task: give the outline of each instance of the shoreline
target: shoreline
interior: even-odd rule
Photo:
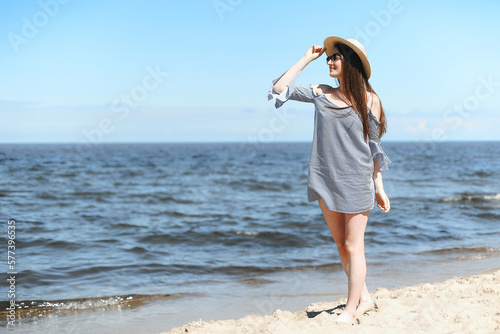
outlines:
[[[297,312],[284,311],[279,309],[268,315],[249,315],[239,319],[202,321],[201,319],[163,333],[175,334],[182,333],[311,333],[329,333],[334,329],[341,333],[400,333],[405,331],[414,333],[441,332],[480,333],[490,333],[500,329],[500,313],[498,309],[498,296],[500,292],[500,267],[482,273],[461,277],[456,277],[431,283],[425,283],[397,288],[379,288],[370,293],[379,308],[357,318],[357,324],[353,326],[332,323],[335,316],[322,311],[331,310],[345,303],[346,298],[341,298],[331,302],[316,302]],[[310,316],[318,312],[322,312],[312,318],[308,318],[308,311]]]

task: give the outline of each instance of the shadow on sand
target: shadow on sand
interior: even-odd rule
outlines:
[[[316,311],[306,312],[308,317],[309,318],[313,318],[317,316],[321,313],[325,312],[329,314],[340,314],[344,308],[345,308],[346,304],[341,304],[335,307],[335,308],[318,311]],[[335,312],[336,311],[338,312]]]

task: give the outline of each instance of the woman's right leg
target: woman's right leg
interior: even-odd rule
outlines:
[[[318,201],[325,220],[329,228],[333,238],[337,246],[341,262],[346,275],[348,275],[349,271],[348,255],[345,246],[345,214],[329,210],[321,197]],[[358,307],[360,314],[373,309],[373,302],[367,288],[366,283],[364,283],[362,292]]]

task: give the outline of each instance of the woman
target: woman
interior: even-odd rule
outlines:
[[[308,200],[318,202],[338,249],[342,265],[348,277],[348,296],[345,310],[336,318],[337,322],[354,323],[356,316],[372,310],[374,305],[365,283],[366,265],[364,250],[364,235],[370,210],[374,207],[374,191],[379,208],[387,213],[390,209],[390,202],[384,190],[381,171],[386,170],[391,162],[380,146],[380,137],[385,133],[386,127],[385,115],[379,98],[368,82],[371,70],[364,47],[356,40],[332,36],[325,39],[323,46],[313,45],[300,60],[278,79],[274,80],[267,99],[274,99],[276,109],[289,99],[311,103],[315,105],[314,133],[308,180]],[[338,88],[327,85],[295,85],[296,80],[301,71],[311,62],[319,58],[325,51],[328,56],[327,61],[330,76],[338,80]]]

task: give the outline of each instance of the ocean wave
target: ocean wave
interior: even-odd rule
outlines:
[[[454,202],[463,203],[475,203],[496,202],[500,202],[500,193],[494,194],[474,194],[464,193],[460,195],[455,197],[447,197],[442,199],[443,202],[449,202],[456,203]]]
[[[232,188],[240,189],[244,188],[245,190],[252,191],[261,191],[280,192],[284,190],[289,191],[291,188],[290,183],[286,182],[274,181],[266,181],[260,180],[256,178],[246,178],[248,179],[235,180],[231,180],[229,183],[225,180],[214,182],[217,184],[227,185]]]
[[[343,270],[340,263],[330,262],[332,263],[318,264],[305,264],[282,266],[257,266],[251,265],[245,266],[239,265],[217,266],[207,266],[179,264],[173,264],[167,269],[173,272],[187,272],[196,273],[197,275],[204,274],[212,274],[245,277],[245,279],[259,275],[277,273],[316,270],[325,270],[329,271],[334,270]]]
[[[253,247],[259,246],[278,247],[293,247],[301,248],[310,246],[307,240],[297,234],[274,231],[255,231],[245,230],[211,231],[203,232],[194,230],[190,230],[179,233],[156,233],[144,235],[137,240],[141,244],[160,244],[171,245],[180,244],[201,246],[199,245],[213,244],[229,246],[242,246],[246,244]]]
[[[255,236],[258,235],[259,232],[257,231],[236,231],[234,232],[238,235],[242,234],[245,235]]]
[[[477,176],[483,178],[485,178],[490,177],[494,175],[492,172],[478,171],[477,171],[473,173],[473,176]]]
[[[432,254],[440,256],[441,255],[452,255],[447,259],[453,261],[474,261],[481,260],[494,257],[500,257],[500,248],[486,247],[457,247],[455,248],[450,248],[423,252],[420,254]]]
[[[52,317],[67,316],[90,312],[100,312],[110,310],[130,309],[145,305],[150,302],[161,299],[165,300],[172,299],[179,299],[184,297],[201,296],[201,294],[185,293],[177,293],[175,294],[167,294],[145,295],[135,294],[116,296],[109,296],[90,298],[82,298],[63,300],[30,300],[16,301],[16,315],[17,319],[24,319],[28,318],[36,319],[42,317]],[[6,321],[8,311],[6,310],[10,305],[10,301],[0,301],[0,321]]]
[[[489,212],[484,212],[478,213],[472,212],[474,213],[468,213],[468,215],[472,217],[476,217],[484,220],[495,221],[500,221],[500,214],[497,214]]]
[[[53,248],[59,250],[76,250],[83,246],[82,244],[73,241],[69,242],[64,240],[58,240],[43,238],[37,238],[39,239],[30,240],[23,244],[23,248],[38,247],[40,246],[45,247]]]
[[[422,252],[421,254],[438,254],[459,253],[500,253],[500,248],[484,247],[456,247],[454,248],[448,248]]]

